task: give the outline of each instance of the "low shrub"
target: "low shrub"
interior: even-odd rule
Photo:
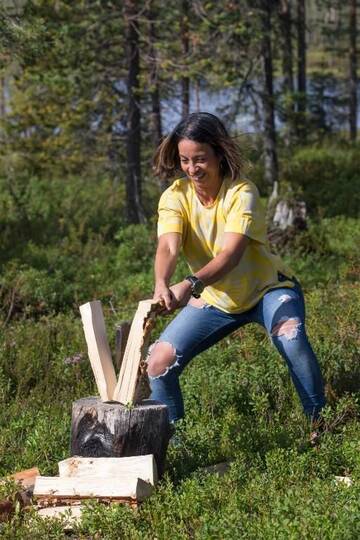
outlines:
[[[326,147],[301,148],[293,153],[291,160],[282,160],[282,177],[291,183],[295,189],[301,188],[309,211],[314,215],[320,217],[331,217],[341,215],[351,217],[358,217],[360,212],[360,150],[357,146],[340,148],[330,145]]]
[[[286,366],[260,327],[253,325],[239,330],[196,358],[185,370],[181,380],[187,416],[178,427],[180,445],[169,449],[166,475],[150,498],[136,511],[126,507],[88,504],[81,524],[71,534],[63,532],[63,524],[56,520],[43,521],[32,512],[24,513],[17,510],[9,523],[0,523],[0,537],[6,539],[66,539],[167,539],[298,538],[350,539],[359,537],[359,467],[360,404],[358,399],[360,375],[359,361],[359,251],[360,229],[357,219],[339,216],[310,221],[309,228],[297,237],[284,257],[303,285],[307,302],[307,330],[320,362],[327,385],[328,404],[324,412],[325,431],[316,450],[308,444],[310,427],[304,416]],[[69,455],[72,401],[96,393],[94,378],[86,354],[86,346],[77,305],[94,298],[102,300],[110,345],[114,345],[115,325],[121,320],[131,320],[139,300],[151,296],[153,285],[153,261],[156,239],[154,223],[120,228],[120,222],[113,233],[102,229],[101,220],[94,228],[68,227],[66,236],[58,235],[54,241],[37,238],[18,247],[16,257],[2,252],[3,264],[0,291],[0,475],[37,465],[42,474],[56,474],[57,462]],[[222,461],[230,463],[228,472],[222,477],[207,473],[204,467]],[[185,262],[180,259],[173,281],[181,280],[188,271]],[[335,483],[335,475],[350,476],[354,483],[349,487]],[[155,339],[169,319],[159,317],[153,335]],[[6,483],[2,495],[13,497],[13,487]]]

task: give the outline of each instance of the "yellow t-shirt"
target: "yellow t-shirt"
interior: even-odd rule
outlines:
[[[291,278],[292,272],[284,266],[280,258],[270,252],[266,234],[265,214],[261,204],[258,191],[255,185],[247,180],[238,180],[233,182],[229,179],[224,180],[214,203],[208,207],[204,207],[198,199],[191,181],[185,178],[176,180],[161,196],[159,203],[158,235],[173,232],[181,233],[183,251],[192,273],[196,273],[221,251],[223,246],[223,236],[225,232],[241,233],[249,237],[250,241],[238,265],[231,271],[215,283],[206,287],[201,296],[205,302],[229,313],[238,313],[246,311],[254,306],[269,289],[279,287],[293,287],[294,283],[289,280],[279,282],[278,271]]]

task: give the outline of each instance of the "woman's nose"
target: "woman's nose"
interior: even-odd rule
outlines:
[[[192,163],[189,163],[189,172],[190,174],[194,174],[197,170],[197,168],[196,164]]]

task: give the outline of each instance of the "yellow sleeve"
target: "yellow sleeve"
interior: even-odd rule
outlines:
[[[165,233],[174,232],[182,234],[184,230],[184,215],[182,206],[177,196],[177,193],[169,188],[161,196],[158,207],[158,237]]]
[[[225,228],[225,232],[233,232],[243,234],[261,243],[266,243],[266,231],[265,214],[262,207],[258,191],[255,185],[251,183],[246,183],[245,185],[239,186],[233,191],[232,196],[227,209]]]

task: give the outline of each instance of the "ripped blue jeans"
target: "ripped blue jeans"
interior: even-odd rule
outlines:
[[[305,309],[303,296],[300,285],[296,282],[295,288],[279,288],[268,291],[254,308],[240,314],[228,314],[208,304],[201,308],[188,305],[181,310],[160,336],[159,341],[171,344],[176,355],[174,363],[160,375],[156,377],[149,377],[152,391],[151,398],[166,404],[169,410],[170,421],[176,421],[184,416],[184,406],[179,381],[179,376],[190,360],[238,328],[252,322],[258,323],[264,327],[278,351],[286,362],[306,415],[314,419],[318,417],[320,411],[325,404],[324,385],[319,365],[307,337],[305,327]]]

